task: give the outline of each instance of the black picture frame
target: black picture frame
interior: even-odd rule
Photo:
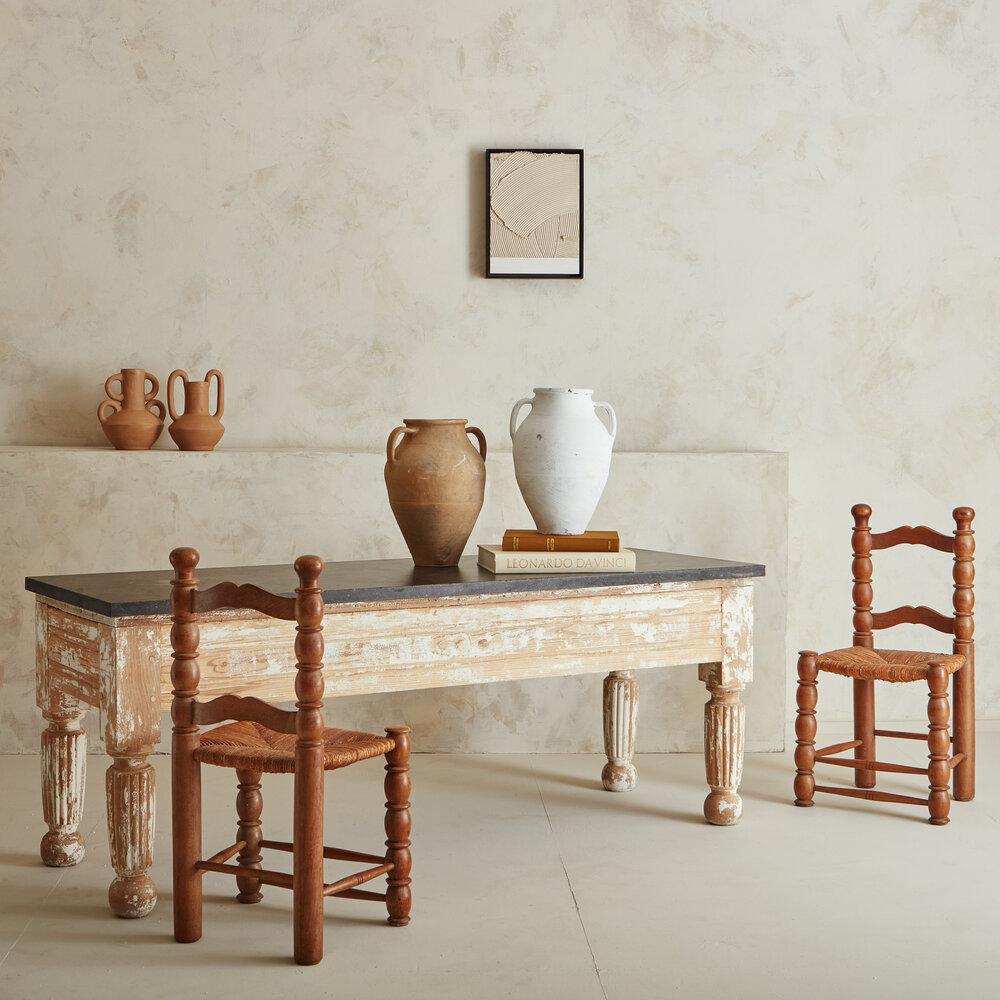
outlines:
[[[584,149],[512,147],[503,149],[494,148],[485,150],[486,170],[485,197],[485,237],[486,247],[485,278],[545,278],[582,279],[584,272]],[[493,154],[508,154],[517,152],[528,152],[536,154],[571,154],[579,157],[579,246],[578,271],[570,273],[504,273],[494,272],[491,267],[491,158]]]

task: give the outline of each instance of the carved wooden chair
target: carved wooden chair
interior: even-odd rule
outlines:
[[[905,526],[873,535],[869,526],[871,507],[860,503],[852,508],[854,632],[852,647],[819,654],[810,650],[799,653],[794,793],[796,806],[812,806],[815,792],[923,806],[929,810],[931,824],[942,825],[949,823],[951,775],[954,771],[954,798],[960,801],[972,801],[975,791],[975,734],[973,614],[974,556],[973,508],[960,506],[952,512],[956,526],[952,536],[924,527]],[[873,614],[872,552],[902,544],[916,544],[953,554],[954,616],[946,616],[929,608],[906,606]],[[875,729],[874,681],[927,683],[929,689],[928,734]],[[854,690],[854,740],[815,750],[816,725],[817,677],[819,670],[851,677]],[[902,624],[921,624],[954,637],[952,654],[875,649],[873,631]],[[927,740],[930,764],[925,768],[876,761],[876,737]],[[879,772],[928,775],[930,792],[928,798],[874,791]],[[814,777],[815,762],[853,767],[856,788],[816,785]],[[955,713],[954,740],[949,734],[948,676],[952,676]],[[853,760],[835,756],[853,750]]]
[[[305,966],[320,962],[323,952],[323,902],[326,895],[385,902],[391,926],[407,925],[411,906],[409,728],[387,728],[385,736],[324,728],[322,719],[323,599],[319,581],[324,562],[316,556],[302,556],[294,563],[299,582],[295,598],[277,596],[250,585],[223,583],[202,592],[194,575],[200,556],[192,547],[172,551],[172,672],[173,905],[175,938],[180,942],[197,942],[202,934],[202,876],[206,871],[236,875],[239,902],[258,903],[262,884],[293,889],[294,961]],[[296,711],[283,710],[255,698],[225,695],[206,702],[197,701],[200,676],[198,664],[199,614],[222,608],[253,609],[268,616],[296,622]],[[377,855],[323,846],[323,772],[385,755],[386,853]],[[200,766],[204,764],[234,768],[238,778],[236,843],[203,859]],[[263,839],[261,825],[262,799],[260,783],[261,773],[294,773],[293,843]],[[324,883],[323,859],[368,863],[372,866],[331,883]],[[262,848],[293,853],[293,875],[261,868]],[[381,875],[388,876],[385,895],[357,887]],[[201,733],[199,726],[228,720],[235,722]],[[238,854],[237,864],[226,863]]]

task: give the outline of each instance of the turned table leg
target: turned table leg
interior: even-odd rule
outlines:
[[[36,604],[35,654],[36,666],[36,702],[46,722],[40,741],[41,783],[43,818],[48,828],[40,843],[40,855],[45,866],[64,867],[79,864],[85,857],[85,842],[79,831],[83,811],[85,788],[87,739],[81,725],[87,707],[83,702],[61,690],[56,682],[49,652],[49,607],[39,600]]]
[[[742,777],[745,735],[745,708],[741,701],[741,692],[753,675],[753,590],[749,585],[723,589],[721,604],[721,661],[717,663],[704,663],[699,666],[699,676],[707,688],[710,696],[704,711],[704,739],[706,776],[710,791],[704,803],[704,817],[713,825],[732,825],[738,822],[742,814],[742,801],[738,793]]]
[[[42,713],[48,724],[41,736],[41,772],[43,815],[49,831],[43,836],[40,847],[41,860],[48,866],[63,867],[79,864],[85,856],[85,841],[79,831],[84,801],[86,769],[86,735],[81,728],[83,709],[69,698],[62,698],[59,708],[54,703]]]
[[[155,906],[157,895],[156,884],[147,872],[152,865],[155,821],[155,772],[146,759],[151,747],[132,752],[111,750],[112,762],[106,773],[107,813],[111,860],[116,876],[109,888],[108,896],[110,908],[118,917],[135,918],[146,916]]]
[[[635,750],[638,707],[638,680],[633,671],[613,671],[605,678],[603,686],[603,720],[605,753],[609,761],[602,770],[602,780],[604,788],[609,791],[622,792],[633,789],[637,781],[637,770],[632,762]]]
[[[100,633],[100,650],[102,705],[105,716],[105,744],[112,761],[106,773],[106,797],[110,855],[116,875],[108,890],[108,901],[113,914],[123,918],[141,918],[152,912],[157,900],[157,887],[148,873],[152,865],[155,822],[155,771],[146,760],[157,744],[160,734],[160,662],[135,643],[129,643],[127,631],[102,626]]]
[[[708,822],[717,825],[732,825],[738,822],[742,813],[742,801],[737,791],[742,779],[744,747],[745,708],[740,699],[742,685],[722,685],[712,670],[703,671],[702,677],[711,695],[705,706],[704,733],[705,758],[707,782],[711,790],[704,803],[704,814]]]

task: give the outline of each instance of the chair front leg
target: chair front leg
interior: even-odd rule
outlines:
[[[813,806],[815,785],[814,772],[815,755],[817,687],[817,653],[810,651],[801,651],[798,662],[797,715],[795,725],[796,742],[795,761],[797,770],[794,782],[795,805],[802,807]]]
[[[385,823],[386,836],[386,860],[395,866],[388,874],[386,900],[389,925],[404,926],[409,923],[412,901],[410,872],[412,864],[410,845],[411,820],[409,799],[412,787],[409,769],[410,743],[410,730],[406,727],[396,727],[385,730],[395,741],[395,748],[386,754],[385,777],[386,810]]]
[[[929,751],[929,762],[928,773],[930,788],[928,803],[931,825],[943,825],[948,824],[951,800],[950,789],[951,770],[949,764],[950,742],[948,728],[950,712],[948,698],[948,674],[941,665],[935,664],[930,667],[928,675],[929,695],[928,709],[929,729],[928,743]]]
[[[262,831],[261,816],[263,803],[260,782],[262,773],[238,768],[237,773],[238,779],[237,812],[239,819],[237,840],[245,843],[238,856],[238,863],[242,866],[260,868],[262,861],[261,849]],[[240,903],[251,904],[259,902],[262,897],[260,880],[245,876],[237,876],[236,880],[239,891],[236,898]]]

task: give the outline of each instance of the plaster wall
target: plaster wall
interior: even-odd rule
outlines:
[[[533,385],[592,386],[619,409],[621,449],[639,451],[776,449],[790,454],[790,647],[830,647],[850,642],[849,505],[864,498],[875,506],[875,527],[910,521],[946,527],[951,507],[966,502],[980,509],[980,715],[1000,716],[996,621],[1000,460],[997,449],[998,344],[1000,5],[983,0],[847,3],[708,0],[516,0],[413,4],[402,0],[192,3],[11,0],[0,7],[0,443],[80,445],[103,443],[94,414],[104,377],[120,367],[224,369],[228,392],[226,447],[377,450],[402,416],[469,416],[501,450],[509,405]],[[586,149],[585,278],[581,281],[484,281],[483,149],[519,145]],[[876,560],[876,602],[884,608],[894,596],[948,608],[949,573],[941,555],[924,567],[899,556],[897,583],[884,584],[891,557]],[[923,717],[921,693],[893,689],[881,697],[888,718]],[[849,685],[828,683],[820,694],[824,718],[846,718]]]

